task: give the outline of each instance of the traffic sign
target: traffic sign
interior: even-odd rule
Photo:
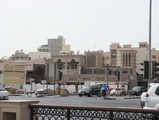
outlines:
[[[109,91],[109,86],[107,84],[105,87],[105,91]]]

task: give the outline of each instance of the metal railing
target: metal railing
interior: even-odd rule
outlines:
[[[45,105],[37,105],[30,104],[29,107],[31,111],[31,113],[30,120],[159,120],[159,111],[157,110],[151,110],[137,109],[119,108],[113,108],[95,107],[88,107],[70,106],[63,106]]]

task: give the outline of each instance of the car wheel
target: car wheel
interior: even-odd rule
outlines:
[[[122,96],[123,94],[124,93],[119,93],[119,96]]]
[[[139,92],[139,96],[141,96],[141,94],[143,93]]]
[[[140,101],[141,107],[142,108],[146,107],[145,106],[145,102],[144,101]]]
[[[97,97],[101,97],[101,94],[99,93],[98,92]]]
[[[4,99],[7,100],[9,100],[9,98]]]
[[[82,97],[82,95],[79,95],[79,97]]]
[[[89,92],[88,97],[92,97],[92,93],[90,93]]]

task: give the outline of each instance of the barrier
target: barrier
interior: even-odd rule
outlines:
[[[69,106],[65,106],[45,105],[38,105],[39,101],[18,100],[2,100],[4,101],[0,101],[0,120],[59,120],[96,120],[94,119],[104,120],[108,119],[109,120],[159,120],[159,111],[157,110],[150,110],[123,108],[115,108],[95,107],[89,107]]]
[[[157,110],[151,110],[139,109],[121,108],[114,108],[96,107],[88,107],[70,106],[64,106],[46,105],[36,105],[30,104],[29,107],[31,110],[31,119],[29,120],[159,120],[159,111]]]

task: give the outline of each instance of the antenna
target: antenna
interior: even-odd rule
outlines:
[[[93,51],[95,51],[95,48],[96,44],[94,44],[93,47]]]
[[[159,45],[157,42],[155,45],[158,49]]]
[[[79,54],[79,51],[77,51],[76,55]]]

